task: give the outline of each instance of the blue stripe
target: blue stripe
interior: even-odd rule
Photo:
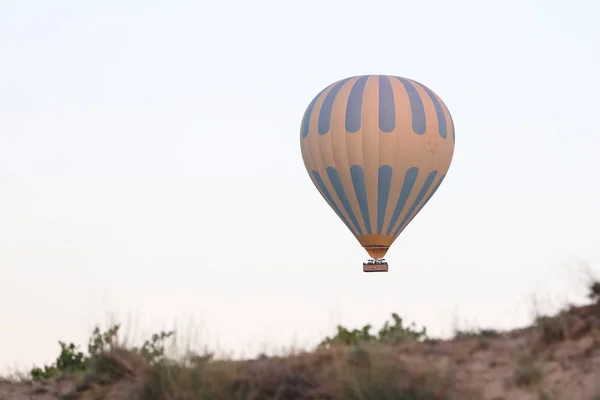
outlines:
[[[412,127],[414,132],[420,135],[424,134],[426,130],[426,121],[425,112],[422,100],[418,92],[410,82],[404,78],[396,77],[403,85],[408,95],[411,108],[412,122]]]
[[[425,207],[425,206],[436,192],[445,178],[446,175],[443,175],[437,183],[434,188],[428,196],[421,207],[421,209]]]
[[[387,230],[386,234],[390,235],[392,230],[398,219],[408,199],[416,181],[419,171],[418,167],[411,167],[406,171],[402,188],[393,213],[392,218]]]
[[[355,192],[360,209],[366,229],[368,234],[372,233],[369,211],[364,171],[362,167],[358,165],[353,165],[350,169],[353,184]]]
[[[308,106],[303,118],[301,126],[302,126],[302,139],[305,139],[308,135],[309,131],[309,127],[310,121],[314,107],[317,101],[321,95],[329,86],[328,85],[325,89],[321,90],[317,96],[315,96]]]
[[[335,168],[331,167],[327,167],[326,170],[331,183],[346,212],[350,218],[357,231],[359,235],[363,234],[362,230],[351,207],[345,192],[339,176],[338,172]]]
[[[378,218],[377,233],[380,234],[382,233],[385,216],[386,212],[392,177],[393,170],[391,166],[387,165],[384,165],[379,168],[378,175]]]
[[[379,75],[379,127],[382,132],[389,133],[394,131],[395,127],[395,108],[394,95],[391,83],[387,76]]]
[[[420,208],[422,210],[436,192],[444,179],[446,175],[443,175],[437,183],[433,190],[431,192],[427,197],[423,204]],[[418,213],[414,215],[406,222],[405,226],[406,226],[415,218]]]
[[[437,174],[437,171],[434,170],[429,173],[417,197],[413,203],[411,207],[403,219],[401,223],[393,235],[396,237],[405,226],[409,219],[411,215],[418,208],[421,203]]]
[[[318,131],[320,135],[323,135],[330,131],[331,118],[333,103],[338,93],[341,88],[350,78],[346,78],[336,83],[332,89],[328,93],[325,98],[320,111],[318,122]]]
[[[438,123],[438,128],[439,128],[438,132],[442,139],[446,139],[447,135],[447,124],[445,116],[444,111],[439,101],[434,93],[427,87],[419,83],[419,84],[427,93],[429,97],[432,101],[436,112]]]
[[[452,130],[453,142],[455,142],[455,132],[453,120],[452,116],[447,107],[446,106],[446,110],[447,110],[450,117],[451,127],[452,125]]]
[[[355,83],[350,92],[347,105],[346,107],[345,124],[346,131],[350,133],[355,133],[361,128],[362,120],[362,106],[365,87],[369,76],[361,76]]]
[[[343,222],[350,230],[356,237],[356,234],[354,230],[349,223],[333,199],[331,195],[327,189],[320,175],[317,171],[313,170],[312,173],[315,180],[319,188],[326,198],[328,202],[333,209]]]

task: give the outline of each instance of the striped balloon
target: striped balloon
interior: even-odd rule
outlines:
[[[453,156],[455,141],[454,123],[447,107],[433,91],[416,81],[400,77],[383,75],[366,75],[343,79],[325,88],[310,102],[302,120],[300,136],[302,156],[309,175],[322,196],[370,255],[376,259],[383,258],[394,241],[434,194],[446,176]]]

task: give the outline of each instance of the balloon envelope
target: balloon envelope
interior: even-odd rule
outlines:
[[[394,241],[429,200],[445,178],[453,156],[455,141],[454,123],[446,105],[433,91],[418,82],[406,78],[384,75],[367,75],[347,78],[334,83],[322,90],[309,104],[302,121],[300,134],[301,150],[305,166],[315,186],[331,207],[372,258],[383,258]]]

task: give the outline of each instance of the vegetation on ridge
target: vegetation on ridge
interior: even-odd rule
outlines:
[[[375,332],[370,324],[354,330],[338,325],[334,334],[323,339],[312,352],[302,352],[284,357],[263,355],[254,360],[225,360],[215,358],[213,354],[189,353],[177,360],[166,356],[166,343],[175,335],[173,331],[156,333],[138,347],[125,346],[119,339],[120,324],[103,331],[97,326],[93,331],[85,352],[73,343],[59,342],[60,351],[54,363],[31,369],[29,376],[40,394],[59,381],[71,385],[56,398],[72,399],[217,400],[310,400],[445,400],[474,398],[466,388],[460,386],[452,368],[432,368],[426,360],[429,353],[450,357],[452,348],[463,347],[454,366],[460,365],[480,351],[491,349],[513,334],[487,329],[459,332],[443,351],[439,346],[440,341],[429,338],[425,328],[419,328],[413,323],[407,324],[394,312],[392,318]],[[600,333],[600,283],[592,283],[588,297],[594,303],[579,307],[570,306],[553,316],[539,316],[532,327],[522,330],[529,332],[526,347],[521,348],[505,384],[520,390],[534,390],[540,393],[539,398],[551,399],[543,386],[544,376],[543,359],[553,355],[552,346],[583,338],[592,332]],[[419,359],[412,357],[408,349],[422,348]],[[584,350],[585,355],[594,351],[595,338]],[[499,362],[493,357],[491,363]]]
[[[123,348],[118,339],[120,325],[115,325],[103,333],[98,326],[94,329],[85,353],[73,343],[59,342],[61,351],[53,364],[33,368],[30,373],[32,380],[41,382],[53,379],[77,378],[75,391],[80,393],[133,376],[144,376],[143,385],[139,389],[145,399],[307,399],[353,399],[374,398],[396,400],[446,400],[442,394],[450,384],[424,371],[411,371],[384,347],[406,341],[421,341],[427,339],[425,328],[417,329],[414,323],[404,327],[402,319],[394,312],[391,322],[386,322],[376,334],[370,334],[371,325],[351,330],[338,325],[336,334],[321,341],[313,353],[306,352],[290,357],[268,357],[264,355],[255,360],[236,361],[215,359],[212,354],[189,354],[177,361],[165,357],[165,343],[175,332],[160,332],[144,342],[141,347]],[[425,385],[427,381],[436,382],[436,385]],[[415,373],[419,376],[411,378]]]

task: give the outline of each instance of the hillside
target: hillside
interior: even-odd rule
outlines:
[[[165,358],[163,344],[171,333],[156,335],[139,348],[124,348],[118,345],[117,328],[107,332],[95,331],[90,343],[89,354],[78,353],[75,347],[63,343],[63,351],[54,365],[33,371],[33,379],[7,380],[0,382],[0,400],[108,399],[173,400],[201,399],[220,400],[238,399],[341,400],[379,399],[390,400],[448,400],[452,399],[513,400],[600,400],[600,284],[591,285],[591,305],[569,306],[556,315],[540,317],[528,328],[504,332],[489,330],[458,332],[454,339],[441,341],[425,338],[425,332],[403,324],[395,314],[393,324],[387,324],[376,334],[370,333],[370,326],[352,332],[340,326],[336,336],[325,339],[317,350],[283,357],[261,357],[255,360],[235,361],[215,360],[209,355],[190,355],[178,361]]]

